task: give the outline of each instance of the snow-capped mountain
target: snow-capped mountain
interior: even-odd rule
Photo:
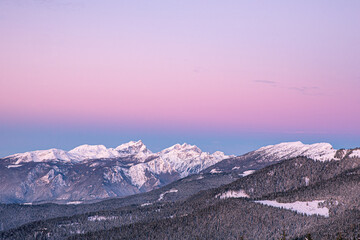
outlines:
[[[133,156],[139,159],[140,159],[144,160],[150,156],[154,155],[153,154],[143,143],[141,140],[137,141],[138,142],[131,141],[128,143],[123,144],[115,148],[116,151],[122,156]]]
[[[37,237],[57,239],[64,239],[68,237],[86,239],[90,237],[103,238],[108,237],[130,239],[136,237],[140,239],[148,238],[154,229],[162,229],[151,237],[163,239],[172,234],[170,238],[177,239],[183,237],[198,238],[200,230],[203,236],[217,239],[227,235],[237,239],[240,233],[247,232],[246,239],[278,239],[282,230],[279,226],[285,226],[288,239],[306,239],[309,232],[314,239],[337,239],[336,233],[347,234],[345,239],[353,239],[359,232],[353,225],[360,222],[359,208],[360,178],[360,166],[359,149],[339,150],[334,156],[335,160],[323,161],[302,157],[304,150],[299,143],[285,143],[277,145],[265,147],[242,156],[243,161],[248,156],[256,156],[265,162],[258,154],[263,153],[268,162],[276,163],[256,171],[247,171],[240,176],[234,172],[218,174],[214,173],[201,173],[192,175],[152,191],[123,198],[108,200],[93,204],[84,204],[69,206],[63,206],[48,204],[33,206],[26,206],[14,204],[0,206],[0,239],[32,239],[35,231]],[[201,154],[195,146],[175,146],[161,152],[170,153],[175,148],[180,157],[188,154],[195,156]],[[107,185],[121,179],[122,168],[117,166],[106,172]],[[61,177],[55,180],[56,172],[52,170],[41,178],[42,182],[62,184]],[[304,146],[317,156],[324,154],[321,149],[328,144]],[[194,217],[201,220],[197,221],[201,226],[187,227],[192,225]],[[319,146],[319,154],[315,151],[314,146]],[[145,167],[147,162],[135,165]],[[209,228],[209,223],[219,227]],[[241,157],[227,159],[222,161],[234,160]],[[77,204],[78,200],[68,204]],[[276,162],[282,157],[284,161]],[[255,165],[260,163],[252,161]],[[179,156],[175,154],[174,159]]]
[[[241,175],[245,175],[247,171],[260,169],[266,166],[288,159],[302,156],[313,160],[322,162],[334,160],[337,161],[347,157],[355,157],[360,156],[360,151],[355,149],[343,149],[337,150],[333,148],[331,144],[325,143],[305,144],[299,141],[295,142],[288,142],[262,147],[257,150],[248,153],[237,157],[225,159],[211,166],[203,171],[206,173],[216,173],[235,172]]]
[[[290,142],[282,143],[275,145],[271,145],[263,147],[253,152],[254,156],[255,154],[259,155],[259,160],[264,161],[277,159],[278,160],[282,160],[300,156],[308,157],[314,160],[322,161],[326,161],[335,159],[339,160],[339,158],[335,157],[337,150],[334,149],[331,144],[327,143],[305,144],[299,141],[295,142]]]
[[[115,148],[107,148],[103,145],[87,145],[87,144],[79,146],[67,152],[63,150],[59,149],[54,149],[33,151],[24,153],[20,153],[8,156],[7,158],[16,160],[15,164],[20,164],[26,162],[41,162],[58,161],[72,163],[76,163],[80,161],[95,159],[109,159],[123,157],[134,157],[141,161],[145,161],[147,157],[151,156],[152,152],[143,144],[141,140],[136,142],[132,141],[128,143],[123,144]]]
[[[13,164],[18,164],[30,162],[43,162],[56,160],[66,162],[70,162],[77,161],[81,160],[77,156],[63,150],[57,149],[51,149],[47,150],[41,150],[22,153],[11,155],[5,158],[11,159]]]
[[[184,143],[183,145],[177,144],[169,148],[162,150],[159,154],[161,158],[169,162],[170,166],[180,173],[181,177],[184,177],[190,174],[197,173],[202,170],[224,159],[230,157],[234,156],[227,156],[222,152],[218,151],[212,154],[206,152],[202,152],[197,146],[191,145]]]
[[[6,184],[0,184],[0,202],[25,202],[58,200],[65,201],[87,200],[118,196],[124,196],[147,191],[157,188],[183,177],[196,173],[226,158],[230,157],[221,152],[209,153],[201,151],[197,146],[186,144],[177,144],[154,154],[140,141],[132,141],[113,148],[107,148],[102,145],[81,145],[69,151],[57,149],[42,150],[16,154],[0,159],[0,180]],[[8,176],[12,176],[13,180],[7,180]]]
[[[335,150],[329,143],[305,144],[298,142],[282,143],[261,148],[238,157],[225,155],[221,152],[209,153],[201,151],[197,146],[186,144],[177,144],[154,154],[140,141],[132,141],[113,148],[107,148],[102,145],[82,145],[69,151],[53,149],[16,154],[0,159],[0,202],[24,202],[47,201],[85,201],[104,198],[130,195],[155,189],[192,174],[230,174],[241,177],[248,175],[259,169],[287,159],[303,156],[319,162],[338,161],[345,158],[360,157],[360,149],[340,150]]]

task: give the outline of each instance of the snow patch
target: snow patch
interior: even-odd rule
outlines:
[[[139,206],[143,207],[148,206],[153,204],[149,202],[145,203],[144,203]]]
[[[160,194],[159,197],[158,201],[159,201],[163,200],[164,196],[169,193],[175,193],[179,191],[176,189],[171,189],[165,192]]]
[[[82,203],[82,201],[70,201],[72,202],[68,202],[65,204],[70,205],[77,205]]]
[[[355,150],[348,156],[351,157],[355,157],[353,158],[357,157],[355,158],[360,158],[360,150]]]
[[[113,216],[102,216],[94,215],[96,216],[92,216],[88,217],[88,221],[93,221],[91,222],[99,221],[114,220],[118,218],[119,217]]]
[[[98,162],[96,162],[91,164],[88,166],[92,168],[99,166],[101,164]]]
[[[318,215],[326,217],[329,217],[329,209],[325,207],[323,207],[319,206],[324,203],[324,200],[304,201],[298,201],[291,203],[280,203],[274,200],[263,200],[259,201],[254,201],[256,202],[265,205],[280,208],[287,209],[299,213],[307,215]]]
[[[310,181],[309,177],[306,177],[304,178],[306,186],[308,186],[310,182]]]
[[[24,165],[17,164],[15,165],[11,165],[5,166],[8,168],[15,168],[23,166]]]
[[[218,194],[214,197],[217,198],[223,199],[232,198],[249,198],[249,196],[245,191],[241,189],[242,190],[230,190],[224,193]]]
[[[256,170],[249,170],[245,171],[241,174],[239,174],[243,177],[253,174],[255,171]]]
[[[222,171],[219,171],[221,170],[214,168],[216,169],[213,169],[209,172],[212,174],[222,173]]]

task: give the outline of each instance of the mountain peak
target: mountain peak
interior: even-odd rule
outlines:
[[[81,145],[69,151],[71,153],[78,153],[92,151],[106,150],[107,148],[103,145],[92,145],[85,144]]]
[[[108,159],[120,157],[132,156],[136,155],[135,157],[139,159],[145,159],[153,153],[148,150],[141,140],[137,141],[133,141],[120,145],[116,149],[112,148],[108,148],[103,145],[94,145],[84,144],[77,147],[69,151],[65,151],[60,149],[56,149],[40,150],[22,153],[15,154],[5,157],[10,158],[15,160],[17,164],[23,162],[47,162],[52,161],[73,162],[77,162],[85,160],[94,159]]]
[[[152,153],[145,145],[141,140],[137,141],[131,141],[127,143],[119,145],[119,146],[114,149],[122,155],[126,154],[127,155],[132,155],[139,154],[142,156],[140,157],[145,157],[148,155],[152,154]]]
[[[330,143],[325,143],[305,144],[299,141],[295,142],[286,142],[273,145],[265,146],[253,152],[259,154],[265,159],[270,158],[285,159],[300,156],[308,157],[315,160],[323,161],[335,159],[335,155],[337,150],[334,149]]]
[[[177,152],[196,152],[197,154],[201,154],[202,152],[202,150],[195,145],[187,144],[188,143],[185,143],[181,144],[176,144],[172,146],[161,151],[161,153]]]
[[[118,156],[119,155],[116,151],[111,148],[107,148],[103,145],[91,145],[85,144],[77,147],[69,151],[68,153],[79,156],[82,160],[88,159],[101,158],[113,158]]]
[[[213,154],[206,152],[202,152],[202,150],[195,145],[184,143],[182,144],[176,144],[159,152],[158,154],[161,158],[165,160],[175,169],[180,173],[181,177],[183,177],[193,173],[197,173],[202,170],[224,159],[230,157],[219,151],[218,151]]]
[[[41,162],[46,161],[57,160],[66,162],[70,162],[73,157],[75,160],[79,160],[78,159],[67,152],[63,150],[59,149],[51,148],[53,149],[43,150],[39,150],[22,153],[19,153],[11,155],[6,158],[9,158],[16,159],[15,165],[24,162]]]
[[[143,140],[140,140],[136,141],[132,141],[122,144],[115,148],[115,149],[119,149],[131,147],[140,147],[144,145],[145,144],[141,141]]]

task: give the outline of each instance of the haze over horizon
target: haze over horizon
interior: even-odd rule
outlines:
[[[301,141],[305,143],[328,142],[338,149],[360,147],[360,112],[358,108],[360,101],[360,56],[359,1],[318,1],[314,2],[262,1],[243,2],[235,1],[135,1],[131,2],[82,0],[72,1],[14,1],[0,1],[0,157],[24,151],[53,148],[68,150],[82,144],[102,144],[110,148],[131,140],[142,140],[153,152],[183,142],[197,145],[204,151],[223,151],[227,154],[239,155],[265,145],[291,141]]]

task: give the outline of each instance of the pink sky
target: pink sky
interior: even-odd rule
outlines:
[[[360,58],[359,1],[337,2],[297,3],[285,1],[240,3],[236,1],[189,1],[173,2],[165,1],[120,3],[116,1],[80,1],[4,1],[0,2],[0,111],[3,123],[22,124],[46,124],[136,126],[151,128],[170,128],[233,131],[249,130],[271,132],[360,133],[360,112],[358,108],[360,101]]]

